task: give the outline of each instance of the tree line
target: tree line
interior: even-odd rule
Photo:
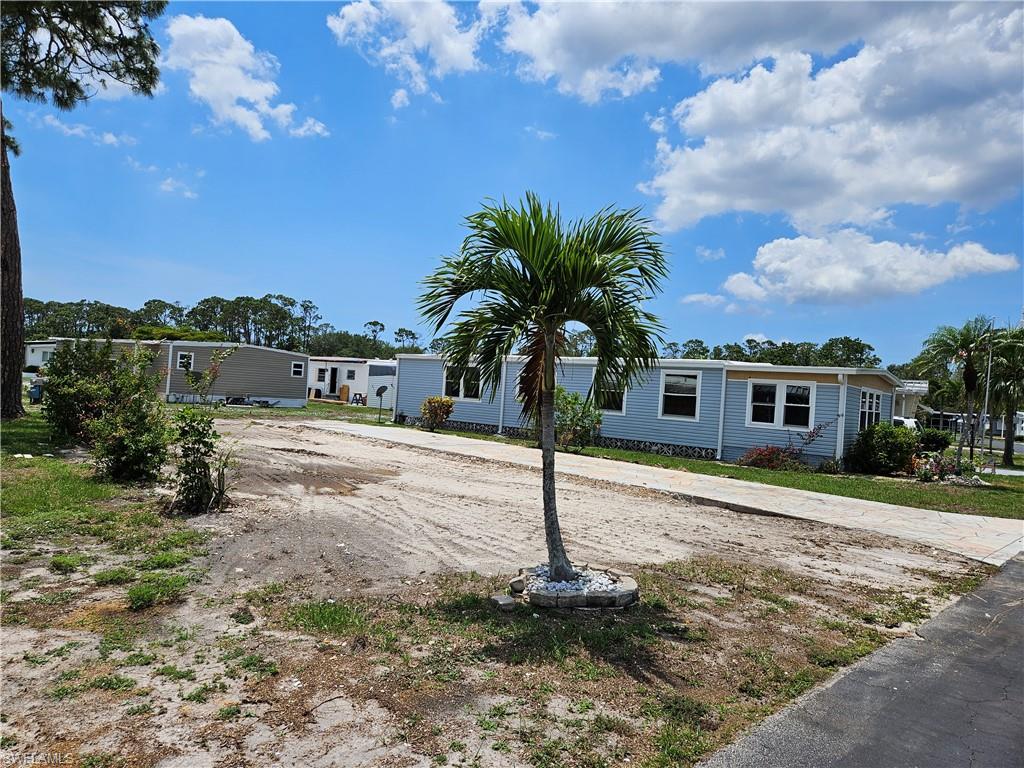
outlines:
[[[389,341],[384,323],[374,319],[365,323],[362,333],[345,331],[323,322],[319,308],[310,300],[299,300],[280,294],[268,294],[262,297],[241,296],[231,299],[214,296],[202,299],[191,306],[152,298],[136,309],[94,301],[58,302],[24,298],[25,336],[30,340],[52,337],[85,338],[117,338],[226,341],[304,352],[312,355],[390,358],[398,353],[422,353],[419,334],[407,328],[397,328]]]
[[[672,341],[665,342],[661,349],[661,357],[672,359],[705,359],[807,366],[858,367],[875,368],[881,364],[881,358],[875,352],[873,346],[857,338],[842,336],[832,338],[821,344],[810,342],[778,342],[748,338],[743,341],[710,346],[700,339],[694,338],[681,343]],[[593,334],[586,329],[565,332],[563,344],[564,353],[568,356],[593,356],[596,352]]]

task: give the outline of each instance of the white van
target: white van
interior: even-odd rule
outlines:
[[[923,428],[915,418],[899,417],[893,417],[893,424],[897,426],[902,426],[919,433],[923,431]]]

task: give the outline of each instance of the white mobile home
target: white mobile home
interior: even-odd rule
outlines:
[[[29,367],[40,368],[45,367],[49,362],[58,342],[51,340],[25,342],[25,358],[24,365],[27,370]]]
[[[359,402],[377,406],[379,401],[375,393],[381,385],[386,387],[382,406],[391,408],[397,365],[396,360],[382,360],[342,357],[311,357],[309,361],[308,394],[309,398],[337,400],[348,403]]]

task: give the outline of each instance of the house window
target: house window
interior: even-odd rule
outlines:
[[[305,364],[302,362],[291,362],[291,375],[294,377],[303,377],[305,374]]]
[[[600,410],[605,411],[620,413],[624,412],[624,403],[625,393],[624,389],[617,389],[613,388],[599,390],[597,394],[598,406]]]
[[[46,350],[41,352],[41,359],[44,364],[48,362],[51,358],[51,352]]]
[[[754,384],[751,388],[751,422],[761,424],[769,424],[774,425],[775,421],[777,387],[773,384]]]
[[[456,399],[480,399],[481,386],[479,369],[475,367],[470,367],[465,369],[464,373],[461,379],[455,376],[453,371],[445,368],[444,395]]]
[[[747,425],[783,429],[809,430],[813,422],[814,416],[814,402],[816,386],[813,382],[783,382],[749,381],[748,386],[748,408]]]
[[[326,380],[327,369],[323,368],[319,368],[317,372],[317,382],[325,382]]]
[[[696,419],[698,415],[699,383],[699,373],[669,373],[665,372],[662,378],[661,403],[661,417],[688,419]]]
[[[354,381],[356,377],[355,375],[356,373],[355,369],[346,369],[346,380],[350,381]]]
[[[859,429],[863,430],[870,426],[878,423],[881,419],[881,402],[882,398],[881,393],[862,389],[861,394],[859,421]]]
[[[176,367],[180,370],[192,370],[194,363],[194,353],[190,352],[177,352]]]
[[[786,397],[783,412],[783,427],[809,428],[810,424],[811,401],[810,396],[811,388],[807,385],[786,385]]]

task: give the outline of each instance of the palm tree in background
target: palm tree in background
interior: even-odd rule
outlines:
[[[997,401],[1003,406],[1004,419],[1002,464],[1007,467],[1014,467],[1014,428],[1016,412],[1024,400],[1024,325],[1013,328],[1003,329],[995,332],[993,340],[992,377],[992,391]]]
[[[621,210],[607,208],[586,219],[564,222],[557,208],[542,204],[537,196],[529,192],[518,205],[491,203],[465,220],[469,231],[458,254],[445,258],[439,268],[424,280],[424,292],[418,301],[421,314],[439,331],[449,320],[459,299],[478,296],[476,305],[459,313],[443,338],[447,365],[452,376],[462,376],[471,365],[479,370],[481,388],[493,396],[500,383],[503,360],[516,349],[527,358],[517,381],[524,418],[540,413],[544,522],[551,581],[571,580],[575,573],[564,549],[556,506],[554,454],[555,450],[554,413],[555,371],[568,323],[580,324],[592,332],[596,366],[591,394],[606,389],[623,389],[655,365],[662,326],[655,316],[641,308],[644,301],[657,293],[667,272],[667,261],[650,221],[639,216],[639,209]]]
[[[922,354],[923,362],[933,370],[943,367],[947,369],[951,367],[959,372],[964,386],[967,410],[967,422],[958,442],[957,457],[962,458],[964,444],[970,432],[972,458],[975,437],[974,408],[979,379],[979,370],[984,364],[983,357],[987,354],[993,335],[991,319],[979,316],[958,327],[941,325],[925,342]]]

